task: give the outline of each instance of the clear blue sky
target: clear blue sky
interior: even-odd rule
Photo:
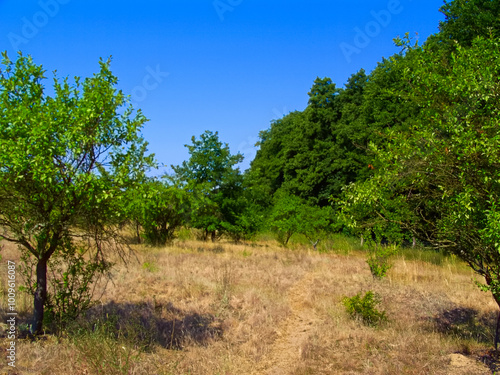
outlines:
[[[112,70],[119,79],[119,86],[150,119],[143,132],[159,162],[176,165],[189,157],[184,144],[207,130],[218,131],[222,141],[229,143],[233,154],[239,151],[247,157],[241,168],[246,169],[254,155],[258,132],[269,127],[271,121],[291,111],[305,109],[308,98],[307,94],[315,78],[328,76],[339,86],[343,86],[349,76],[362,68],[370,72],[381,59],[398,51],[392,39],[407,32],[418,33],[421,41],[437,31],[438,23],[444,17],[438,12],[443,0],[335,1],[331,0],[289,1],[257,0],[146,0],[142,1],[86,0],[0,0],[0,48],[14,57],[17,50],[30,55],[49,72],[57,69],[59,76],[88,76],[97,71],[99,58],[113,57]]]

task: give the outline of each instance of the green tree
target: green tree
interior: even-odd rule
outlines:
[[[329,207],[322,208],[309,205],[299,197],[289,194],[282,189],[275,194],[273,207],[268,222],[271,229],[276,233],[277,239],[283,246],[287,246],[288,243],[293,234],[303,234],[311,243],[315,250],[321,238],[323,232],[328,231],[331,223],[331,216],[333,213]]]
[[[385,127],[398,127],[404,114],[408,117],[408,113],[399,102],[391,103],[382,99],[390,96],[383,91],[390,91],[392,82],[397,82],[398,72],[387,62],[380,65],[369,78],[362,69],[351,76],[343,89],[338,89],[330,78],[316,79],[309,93],[308,107],[303,112],[293,112],[273,122],[270,128],[260,133],[259,151],[251,165],[250,174],[255,184],[259,185],[271,195],[280,189],[307,201],[312,205],[327,206],[330,196],[339,197],[344,186],[352,182],[366,179],[371,175],[375,164],[373,154],[369,153],[368,144],[372,141],[382,142],[380,131]]]
[[[398,94],[420,107],[420,115],[408,121],[411,132],[401,133],[390,130],[387,134],[389,141],[386,147],[378,150],[378,155],[385,168],[378,171],[376,176],[348,192],[347,205],[343,208],[349,215],[354,203],[363,201],[371,205],[384,220],[411,231],[421,239],[452,252],[469,264],[471,268],[486,280],[481,285],[482,289],[491,291],[496,302],[500,307],[500,238],[499,233],[500,207],[500,81],[498,73],[500,66],[500,51],[498,38],[478,38],[468,47],[457,46],[449,60],[442,60],[440,51],[430,48],[413,47],[413,59],[406,61],[404,79],[408,89]],[[394,199],[385,199],[390,191],[396,191],[400,209],[396,212],[386,208],[394,204]]]
[[[190,222],[193,227],[203,230],[205,240],[209,236],[214,242],[218,235],[227,230],[231,231],[235,230],[236,222],[241,211],[241,202],[240,197],[243,190],[243,177],[236,165],[243,160],[242,154],[231,155],[229,146],[220,141],[217,132],[207,131],[201,135],[199,140],[192,136],[192,145],[186,145],[189,151],[190,159],[179,166],[172,166],[175,173],[174,180],[178,181],[191,195],[191,218]]]
[[[144,230],[144,235],[147,242],[155,246],[162,246],[174,240],[175,230],[187,223],[189,211],[189,201],[186,191],[176,186],[169,185],[162,181],[152,179],[142,185],[139,191],[141,195],[137,198],[140,209],[140,215],[139,222]]]
[[[307,204],[303,204],[300,209],[299,214],[300,225],[297,233],[303,234],[306,237],[316,251],[318,244],[332,228],[332,218],[333,212],[330,207],[325,207],[311,206]]]
[[[298,232],[300,224],[299,212],[302,204],[302,200],[296,196],[288,194],[284,191],[280,191],[275,194],[273,208],[270,215],[269,222],[270,227],[276,234],[278,242],[286,247],[292,235]]]
[[[457,44],[463,47],[470,47],[475,39],[479,36],[485,38],[493,34],[494,37],[500,37],[500,3],[495,0],[448,0],[439,10],[445,17],[444,21],[441,21],[439,27],[440,32],[430,37],[427,42],[429,44],[437,44],[437,48],[441,49],[444,48],[449,49]]]
[[[100,72],[82,81],[77,76],[73,85],[66,79],[54,77],[53,96],[46,95],[43,82],[46,77],[43,68],[21,54],[14,63],[3,53],[3,68],[0,74],[0,216],[1,238],[19,245],[27,272],[32,278],[27,286],[34,294],[34,310],[31,331],[36,334],[42,331],[45,307],[56,298],[65,306],[71,296],[83,292],[71,282],[79,283],[82,276],[89,282],[110,268],[105,256],[105,248],[111,248],[117,233],[113,224],[119,222],[120,202],[124,190],[143,174],[146,167],[153,164],[152,156],[145,156],[146,145],[139,132],[146,119],[139,110],[134,116],[130,106],[120,115],[118,110],[126,105],[126,97],[114,88],[118,80],[109,69],[110,62],[100,61]],[[61,279],[55,281],[57,295],[48,295],[47,269],[53,266],[53,270],[59,269]]]

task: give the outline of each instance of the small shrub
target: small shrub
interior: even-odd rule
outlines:
[[[158,271],[158,267],[156,263],[153,261],[149,262],[145,262],[142,264],[142,268],[147,271],[153,273],[157,271]]]
[[[95,304],[94,296],[95,286],[102,278],[106,277],[113,264],[107,261],[97,253],[93,253],[91,246],[83,244],[74,245],[70,240],[66,240],[52,256],[48,264],[49,274],[47,278],[47,297],[44,308],[43,324],[49,332],[61,334],[67,325]],[[20,269],[21,277],[25,280],[21,290],[34,296],[37,288],[36,275],[36,266],[37,258],[30,253],[24,253],[21,257],[22,263]]]
[[[354,319],[361,319],[365,325],[376,326],[383,322],[388,321],[385,312],[377,310],[376,306],[380,303],[380,297],[372,291],[367,291],[362,298],[360,293],[352,297],[344,297],[342,302],[350,316]]]
[[[386,276],[387,273],[392,266],[390,259],[397,251],[397,246],[380,246],[376,245],[370,252],[366,261],[374,278],[380,279]]]

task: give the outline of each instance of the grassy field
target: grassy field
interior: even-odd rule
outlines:
[[[353,243],[340,237],[315,252],[303,245],[296,245],[286,250],[269,239],[249,244],[206,243],[185,239],[170,247],[156,248],[134,245],[134,254],[127,266],[118,263],[113,272],[113,277],[96,306],[66,335],[59,337],[48,335],[36,341],[18,339],[16,370],[9,369],[4,353],[1,360],[0,373],[23,374],[274,374],[493,374],[496,364],[492,346],[497,307],[490,294],[481,292],[474,284],[474,275],[466,266],[455,259],[431,252],[403,251],[394,257],[394,265],[384,280],[374,280],[366,263],[366,254]],[[385,312],[389,320],[378,327],[367,326],[347,314],[341,299],[369,290],[375,291],[381,298],[379,309]],[[2,324],[6,321],[5,275],[7,267],[1,266]],[[29,314],[31,300],[18,295],[18,310],[23,317]],[[2,252],[2,264],[19,256],[13,247],[5,246]],[[3,333],[1,347],[5,354],[6,340]]]

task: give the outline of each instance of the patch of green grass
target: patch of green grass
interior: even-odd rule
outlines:
[[[181,241],[194,240],[196,237],[196,235],[191,228],[182,227],[176,232],[176,236],[179,241]]]
[[[142,268],[147,271],[153,273],[158,271],[158,267],[154,261],[150,261],[152,262],[145,262],[142,264]]]
[[[133,363],[139,358],[141,351],[138,347],[138,343],[133,335],[127,335],[123,332],[117,329],[117,324],[119,317],[112,315],[108,315],[103,319],[97,319],[92,322],[87,322],[87,326],[73,327],[73,330],[69,332],[69,337],[71,341],[78,353],[76,360],[88,366],[97,373],[123,375],[131,373],[133,367]]]
[[[324,240],[319,243],[318,248],[319,253],[329,253],[331,252],[339,254],[348,255],[354,251],[359,251],[363,249],[360,244],[359,238],[347,236],[340,233],[330,235]]]
[[[414,248],[402,248],[400,252],[401,256],[406,260],[417,260],[436,265],[441,266],[446,263],[454,263],[457,257],[448,255],[439,250],[420,247],[416,247]]]

